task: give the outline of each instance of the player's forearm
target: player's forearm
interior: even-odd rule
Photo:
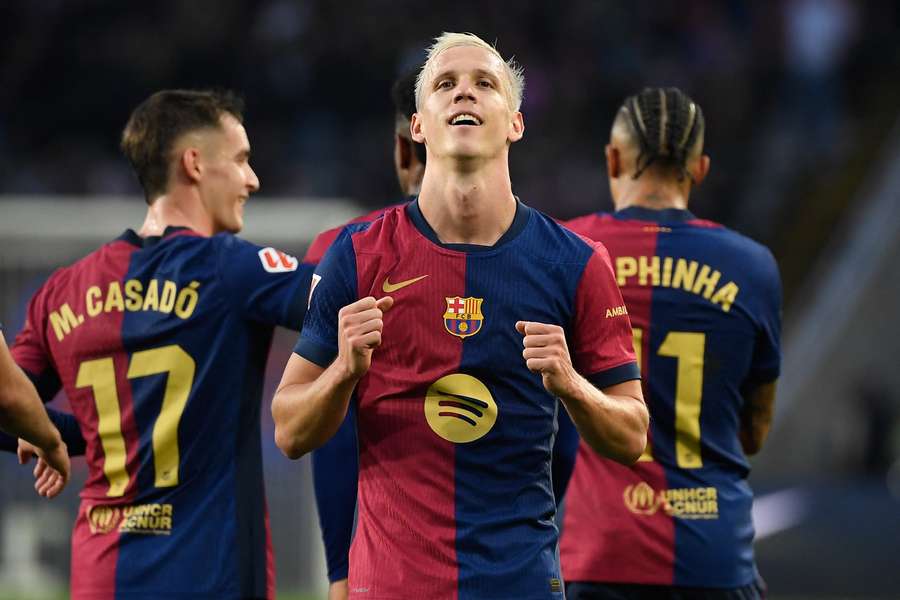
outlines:
[[[771,414],[754,414],[751,412],[743,416],[739,433],[740,442],[746,455],[750,456],[759,452],[762,448],[770,430],[771,422]]]
[[[649,424],[649,414],[638,387],[637,396],[621,393],[604,393],[584,378],[579,376],[570,392],[561,398],[580,435],[590,447],[602,455],[626,465],[634,463],[645,449]]]
[[[51,450],[59,446],[62,441],[60,434],[48,418],[46,411],[34,387],[23,374],[19,373],[20,377],[16,376],[6,384],[6,388],[0,395],[0,428],[12,435],[23,439],[43,450]]]
[[[359,378],[351,377],[336,361],[312,382],[283,385],[277,391],[272,403],[272,412],[275,425],[275,443],[287,457],[296,459],[321,446],[331,438],[338,429],[346,414],[350,397]]]

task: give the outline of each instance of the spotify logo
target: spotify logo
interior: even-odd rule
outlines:
[[[491,430],[497,420],[498,408],[488,388],[476,378],[463,374],[452,374],[441,378],[429,387],[425,400],[424,409],[427,422],[433,431],[442,438],[455,443],[468,443],[483,437]]]

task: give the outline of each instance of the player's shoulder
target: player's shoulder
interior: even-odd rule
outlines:
[[[603,245],[570,228],[567,224],[559,221],[534,208],[528,208],[531,212],[529,225],[524,236],[528,252],[534,257],[547,262],[562,264],[585,264],[594,253],[606,254],[606,250]]]
[[[590,237],[598,231],[606,229],[627,226],[630,222],[617,219],[611,213],[604,211],[598,211],[563,221],[560,223],[567,228],[579,234]]]
[[[746,235],[717,222],[703,219],[693,219],[686,222],[685,226],[691,229],[692,233],[704,236],[709,241],[711,251],[731,253],[736,258],[751,261],[766,268],[777,267],[774,257],[768,247]]]
[[[335,239],[334,243],[348,250],[351,246],[356,253],[377,254],[388,252],[402,244],[404,239],[409,236],[403,235],[409,228],[409,219],[406,213],[406,203],[386,208],[372,220],[351,222],[344,226]]]
[[[61,288],[66,289],[72,280],[77,278],[82,274],[91,272],[99,267],[107,265],[113,261],[120,255],[125,255],[132,250],[127,233],[134,233],[129,230],[126,234],[105,243],[84,256],[67,265],[55,269],[45,281],[42,287],[44,289]]]

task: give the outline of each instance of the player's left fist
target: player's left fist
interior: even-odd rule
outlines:
[[[533,372],[541,374],[545,388],[554,396],[565,397],[569,396],[577,376],[571,361],[563,328],[557,325],[526,321],[517,321],[516,326],[517,331],[523,335],[523,356],[529,369]]]

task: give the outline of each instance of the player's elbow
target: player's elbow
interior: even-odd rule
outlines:
[[[627,466],[637,462],[645,450],[648,442],[649,420],[649,413],[642,398],[640,404],[636,405],[630,425],[623,433],[618,456],[615,460]]]
[[[295,435],[291,432],[287,431],[285,427],[276,425],[275,432],[275,442],[277,446],[288,459],[295,460],[300,458],[309,451],[300,436]]]
[[[630,435],[623,441],[610,458],[626,466],[630,466],[637,462],[645,450],[647,442],[647,436],[646,431]]]
[[[621,427],[613,443],[608,444],[606,455],[613,460],[628,467],[637,462],[644,452],[648,441],[649,415],[642,403],[640,409],[633,415],[634,419],[629,419],[626,426]]]

